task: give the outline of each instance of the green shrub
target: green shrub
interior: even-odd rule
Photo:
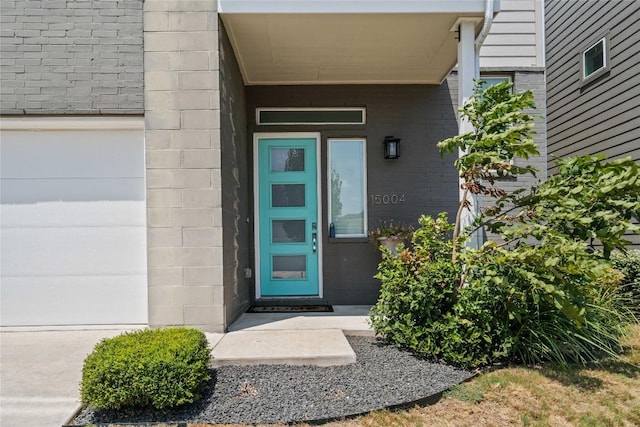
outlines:
[[[405,248],[395,257],[385,248],[376,278],[381,279],[381,290],[378,302],[371,310],[370,320],[374,330],[388,341],[422,356],[461,366],[476,366],[487,363],[506,354],[509,341],[505,328],[506,316],[495,315],[504,312],[505,296],[486,286],[463,287],[458,289],[461,273],[460,264],[451,261],[453,246],[450,235],[454,225],[449,224],[444,213],[436,219],[428,216],[421,217],[419,221],[420,227],[415,231],[410,248]]]
[[[453,227],[442,213],[437,220],[423,215],[409,248],[404,248],[395,256],[385,249],[376,277],[381,280],[380,296],[369,317],[375,332],[388,341],[424,357],[463,367],[474,367],[500,360],[506,360],[533,364],[548,360],[563,364],[575,362],[584,364],[605,355],[615,355],[620,349],[620,342],[626,327],[634,319],[620,303],[621,297],[616,285],[620,275],[613,272],[606,260],[593,256],[584,242],[577,242],[550,231],[539,245],[522,244],[510,249],[489,242],[478,250],[465,249],[458,263],[451,261],[453,245],[449,235]],[[464,284],[460,287],[460,278],[463,273]]]
[[[531,364],[552,361],[562,364],[573,363],[585,364],[596,360],[605,355],[614,356],[619,352],[621,339],[626,334],[626,326],[635,320],[621,302],[621,295],[616,284],[619,277],[606,260],[593,256],[584,242],[576,242],[552,232],[544,237],[540,245],[521,244],[511,249],[504,249],[495,244],[487,244],[478,251],[466,251],[464,259],[470,267],[467,273],[469,287],[488,286],[493,283],[494,292],[506,296],[503,315],[509,316],[508,335],[510,339],[509,360]]]
[[[165,329],[152,329],[126,333],[116,337],[102,340],[85,360],[83,368],[81,386],[81,399],[84,404],[101,409],[118,409],[128,407],[153,407],[159,409],[173,407],[193,402],[199,398],[210,376],[208,368],[211,354],[205,334],[195,329],[185,328],[169,328]]]
[[[611,260],[615,268],[622,273],[624,277],[621,284],[621,291],[625,299],[625,303],[634,311],[636,315],[640,316],[640,250],[635,250],[624,253],[616,251],[612,253]]]

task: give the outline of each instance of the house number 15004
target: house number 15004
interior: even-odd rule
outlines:
[[[382,205],[380,204],[387,205],[392,204],[392,205],[405,203],[405,194],[374,194],[370,195],[371,199],[371,203],[375,205]]]

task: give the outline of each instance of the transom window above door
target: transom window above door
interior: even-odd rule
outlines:
[[[259,125],[360,125],[366,123],[366,109],[357,107],[315,108],[302,108],[262,107],[256,109],[256,123]]]

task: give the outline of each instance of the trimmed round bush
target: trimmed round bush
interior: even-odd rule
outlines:
[[[209,366],[211,352],[205,334],[193,328],[176,327],[174,328],[141,330],[102,340],[84,362],[80,391],[83,404],[99,409],[111,409],[152,407],[159,409],[174,407],[193,402],[201,397],[201,393],[210,377]]]

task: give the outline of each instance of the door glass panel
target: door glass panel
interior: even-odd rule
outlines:
[[[271,172],[281,172],[300,171],[304,171],[304,148],[270,148],[270,156]]]
[[[289,255],[285,256],[272,256],[273,263],[272,274],[272,279],[299,279],[307,277],[306,259],[306,255]]]
[[[272,207],[305,207],[305,184],[272,184]]]
[[[306,220],[272,220],[272,243],[304,243],[306,240],[305,236]]]

